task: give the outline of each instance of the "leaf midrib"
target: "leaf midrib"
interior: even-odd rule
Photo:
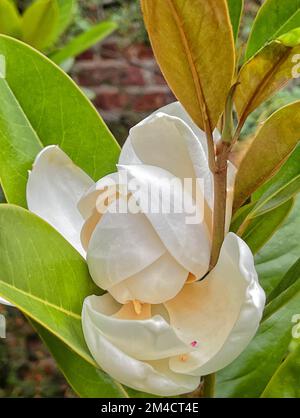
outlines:
[[[77,320],[81,320],[81,316],[80,315],[76,313],[66,309],[61,306],[56,305],[29,292],[27,292],[19,288],[0,279],[0,284],[1,284],[11,289],[20,293],[21,294],[31,298],[32,299],[43,304],[61,312]]]
[[[278,69],[286,60],[290,54],[290,53],[293,48],[289,47],[286,48],[288,48],[278,61],[270,69],[265,75],[261,81],[257,86],[254,91],[252,95],[244,107],[243,111],[241,112],[240,121],[244,121],[246,119],[250,112],[250,110],[255,100],[267,87],[269,83],[272,79],[274,74]],[[254,60],[256,56],[255,56],[251,59]]]
[[[167,0],[172,14],[178,28],[183,47],[186,53],[196,93],[198,104],[200,111],[202,122],[205,126],[207,124],[206,128],[211,132],[211,122],[209,117],[207,108],[207,104],[205,100],[202,86],[201,81],[199,76],[199,72],[196,67],[195,61],[190,47],[188,39],[185,33],[184,28],[177,11],[175,6],[171,0]]]
[[[291,15],[289,19],[285,21],[285,23],[281,25],[277,31],[276,31],[272,37],[274,39],[287,24],[300,12],[300,5],[297,10]]]
[[[249,216],[250,214],[250,219],[252,219],[255,217],[260,216],[268,212],[274,208],[261,212],[259,212],[260,209],[267,204],[274,198],[280,194],[283,191],[295,182],[297,182],[300,178],[300,174],[298,174],[298,175],[282,186],[273,193],[272,193],[264,200],[259,203],[259,200],[256,207],[254,207],[253,212],[248,215]],[[292,196],[286,199],[289,200]]]

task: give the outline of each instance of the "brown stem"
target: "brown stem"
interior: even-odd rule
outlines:
[[[226,209],[227,185],[227,178],[228,156],[230,148],[230,144],[228,143],[222,142],[217,151],[216,161],[214,175],[214,199],[213,222],[213,239],[211,255],[210,266],[210,270],[215,267],[219,257],[220,251],[224,238],[225,231]]]
[[[211,374],[204,377],[203,398],[213,398],[215,393],[215,384],[216,378],[215,373],[213,373]]]

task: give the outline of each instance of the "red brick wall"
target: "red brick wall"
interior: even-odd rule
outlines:
[[[74,67],[72,76],[78,84],[92,90],[95,95],[94,103],[101,114],[108,124],[124,123],[131,126],[153,111],[175,100],[164,80],[157,65],[150,47],[140,44],[123,47],[120,39],[111,37],[104,43],[81,55],[77,60]]]

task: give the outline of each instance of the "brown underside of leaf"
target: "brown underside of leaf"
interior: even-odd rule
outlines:
[[[238,209],[256,189],[278,171],[300,140],[300,100],[281,109],[273,114],[262,126],[257,133],[252,141],[250,146],[240,164],[235,186],[234,211]]]
[[[248,115],[256,109],[261,104],[270,97],[277,91],[284,87],[292,77],[292,69],[295,64],[292,60],[293,56],[300,52],[300,46],[292,48],[278,41],[274,41],[264,48],[242,67],[238,79],[239,84],[236,90],[234,102],[239,116],[240,121],[244,122]]]
[[[233,35],[226,0],[163,0],[141,0],[142,8],[145,22],[153,49],[157,60],[168,83],[176,96],[200,128],[207,132],[214,129],[224,109],[226,98],[232,83],[235,65],[235,55]]]

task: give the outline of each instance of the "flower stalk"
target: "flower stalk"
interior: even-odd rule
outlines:
[[[204,377],[203,398],[213,398],[215,393],[216,376],[215,373],[214,373]]]
[[[230,144],[227,142],[221,142],[220,146],[217,149],[215,168],[213,175],[214,179],[214,200],[213,223],[213,239],[210,266],[210,270],[214,268],[218,260],[222,244],[224,240],[225,229],[226,209],[227,183],[228,156],[230,148]]]

